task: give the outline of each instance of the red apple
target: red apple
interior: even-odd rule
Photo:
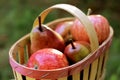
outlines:
[[[40,50],[39,50],[31,55],[30,59],[28,61],[27,65],[29,68],[33,68],[41,70],[47,70],[60,68],[68,66],[68,62],[65,55],[61,52],[58,50],[51,48],[45,48]]]
[[[109,36],[110,30],[109,24],[106,18],[101,15],[92,15],[88,16],[89,19],[92,23],[94,27],[96,32],[97,32],[97,36],[99,41],[99,45],[100,44]],[[84,27],[82,23],[81,25],[81,23],[77,18],[74,22],[72,27],[71,28],[71,33],[74,39],[77,40],[81,41],[85,41],[89,42],[89,39]]]
[[[64,37],[70,32],[70,28],[73,24],[73,21],[65,21],[67,22],[62,22],[56,25],[55,31],[61,35],[63,37]]]
[[[88,47],[88,43],[84,42],[84,44],[82,41],[82,45],[79,41],[72,42],[71,40],[71,44],[67,45],[65,48],[64,53],[68,58],[68,59],[74,63],[75,63],[81,60],[87,56],[90,52],[90,48],[89,50],[87,46],[86,48],[86,44]]]
[[[70,33],[70,29],[73,25],[73,21],[64,21],[66,22],[62,22],[56,25],[55,31],[60,34],[63,38],[66,43],[70,37],[71,39],[72,37]]]

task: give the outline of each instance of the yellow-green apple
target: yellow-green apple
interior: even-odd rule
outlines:
[[[110,31],[110,27],[109,23],[107,19],[101,15],[89,15],[88,18],[92,23],[94,27],[97,34],[98,40],[99,40],[99,44],[101,44],[105,39],[106,41],[106,39],[109,35]],[[88,35],[82,23],[77,19],[74,21],[72,28],[71,26],[71,30],[70,30],[72,35],[75,40],[84,41],[90,42],[89,41]]]
[[[47,70],[56,69],[64,67],[67,67],[69,64],[65,55],[60,51],[56,49],[50,48],[45,48],[40,50],[39,50],[32,54],[29,59],[27,65],[27,67],[36,69],[41,70]]]
[[[82,42],[82,45],[81,42],[77,41],[73,42],[74,41],[70,40],[70,44],[65,47],[64,53],[68,58],[68,59],[74,63],[75,63],[81,60],[87,56],[90,52],[90,48],[89,50],[90,47],[88,47],[89,45],[90,44],[86,42]]]

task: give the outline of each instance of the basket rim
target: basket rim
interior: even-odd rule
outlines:
[[[72,72],[77,72],[82,70],[83,69],[88,65],[91,63],[102,54],[104,51],[105,50],[109,48],[111,44],[113,35],[113,30],[111,26],[110,28],[110,33],[108,38],[100,45],[98,49],[97,49],[92,53],[91,53],[86,57],[82,60],[72,65],[65,67],[56,69],[48,70],[37,70],[30,68],[27,67],[18,63],[18,62],[14,60],[13,55],[14,48],[18,45],[21,40],[22,42],[22,40],[27,38],[28,40],[29,38],[29,34],[26,35],[13,44],[13,45],[10,49],[9,54],[9,58],[11,67],[16,71],[24,75],[32,77],[38,77],[41,75],[31,75],[33,73],[29,73],[31,72],[35,73],[36,72],[38,74],[38,73],[42,73],[46,72],[48,73],[57,72],[62,71],[60,72],[66,71],[66,73],[63,73],[63,74],[56,77],[63,77],[68,75],[72,75],[74,73]],[[61,21],[64,20],[65,19],[66,21],[65,17],[64,19],[62,17]],[[73,18],[67,18],[68,20]],[[100,51],[101,49],[102,51],[102,52]],[[90,63],[88,63],[89,61]]]

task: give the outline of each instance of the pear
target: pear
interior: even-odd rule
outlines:
[[[42,24],[41,23],[41,18],[39,15],[38,19],[39,23],[39,25],[38,25],[32,29],[30,34],[31,46],[31,53],[33,53],[40,49],[47,48],[53,48],[58,50],[63,51],[65,47],[64,40],[61,35],[56,32],[47,26]]]

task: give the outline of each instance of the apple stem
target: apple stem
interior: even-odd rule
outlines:
[[[75,45],[73,44],[73,40],[71,39],[69,40],[71,44],[73,49],[76,49]]]
[[[34,65],[34,69],[38,69],[38,66],[36,65]]]
[[[88,9],[87,16],[89,16],[92,12],[92,11],[89,7]]]
[[[42,32],[43,31],[41,23],[41,16],[38,17],[39,25],[39,30]]]

